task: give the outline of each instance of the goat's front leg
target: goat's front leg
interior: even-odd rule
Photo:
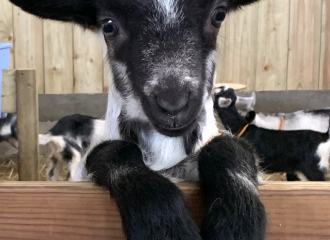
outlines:
[[[123,228],[128,240],[196,240],[201,239],[197,228],[188,211],[182,194],[178,188],[168,180],[146,167],[140,149],[134,144],[122,141],[107,141],[94,148],[88,156],[86,162],[86,166],[88,173],[92,175],[92,179],[96,184],[108,188],[112,197],[114,198],[118,206],[122,219]]]
[[[257,187],[258,183],[257,177],[258,170],[256,161],[257,157],[252,147],[243,140],[227,136],[223,136],[214,139],[202,149],[199,155],[199,171],[203,196],[205,199],[205,218],[202,227],[201,234],[204,240],[264,240],[266,228],[266,216],[264,208],[259,196]]]

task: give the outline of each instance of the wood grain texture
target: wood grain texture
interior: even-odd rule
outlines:
[[[42,20],[35,17],[23,11],[19,7],[14,6],[13,10],[14,14],[14,36],[15,42],[14,46],[15,52],[15,69],[25,69],[27,68],[36,69],[37,85],[38,93],[44,93],[44,62],[43,39],[43,24]]]
[[[18,165],[19,177],[20,181],[38,181],[39,177],[39,163],[38,158],[39,154],[38,133],[39,129],[38,98],[36,83],[36,74],[35,70],[16,70],[17,102],[17,118],[18,140],[19,144]]]
[[[45,84],[45,93],[48,94],[73,93],[73,35],[73,27],[71,24],[67,24],[51,21],[44,21],[44,48]]]
[[[0,239],[14,239],[18,240],[29,239],[41,240],[46,239],[51,240],[55,239],[78,240],[102,239],[123,240],[124,238],[121,228],[121,220],[115,202],[111,200],[108,193],[88,183],[77,183],[8,182],[0,184]],[[267,240],[330,240],[330,183],[289,183],[273,182],[260,187],[261,195],[267,211],[269,224]],[[186,198],[194,219],[200,224],[203,215],[200,191],[197,185],[192,183],[178,184]]]
[[[1,106],[2,112],[9,113],[16,113],[16,71],[14,70],[3,70],[2,73],[2,78],[3,76],[2,83],[2,88],[1,99],[2,97]]]
[[[286,90],[287,82],[288,54],[289,29],[290,7],[290,1],[276,1],[262,1],[259,3],[258,28],[258,46],[256,78],[256,84],[254,90],[262,91],[263,90]]]
[[[330,89],[330,1],[328,0],[323,0],[323,4],[322,25],[321,46],[321,59],[319,89],[321,90],[325,90]]]
[[[288,75],[288,90],[318,90],[320,59],[320,46],[322,10],[322,0],[291,0],[290,23],[289,52]]]
[[[220,83],[224,81],[225,79],[225,65],[223,61],[225,57],[226,51],[226,19],[222,24],[222,25],[219,32],[217,42],[217,68],[216,75],[217,73],[216,83]]]
[[[103,44],[100,39],[96,34],[89,31],[85,31],[81,28],[77,26],[74,26],[74,79],[74,93],[103,93]]]
[[[0,0],[0,43],[13,43],[13,33],[14,35],[13,28],[13,7],[11,3],[7,0]],[[10,57],[10,69],[14,68],[14,50],[12,47]]]
[[[247,85],[249,90],[255,88],[256,70],[257,48],[257,37],[258,5],[255,4],[244,8],[240,11],[230,14],[225,21],[226,41],[225,45],[226,49],[221,58],[221,63],[225,70],[225,75],[221,82],[226,82],[241,83]]]

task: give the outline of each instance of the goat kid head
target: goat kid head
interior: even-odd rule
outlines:
[[[216,88],[214,91],[214,105],[215,109],[228,108],[232,106],[235,107],[235,105],[237,101],[237,97],[234,89],[228,86],[221,86],[223,87]]]
[[[13,3],[28,12],[43,18],[75,23],[95,31],[102,31],[107,45],[108,57],[114,79],[114,85],[127,104],[133,105],[142,110],[141,120],[148,120],[161,133],[168,136],[175,136],[182,135],[194,126],[200,117],[204,103],[211,95],[216,64],[216,42],[219,29],[227,13],[258,0],[56,0],[9,0]]]

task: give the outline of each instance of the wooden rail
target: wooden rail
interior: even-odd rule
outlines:
[[[115,202],[111,201],[108,193],[88,183],[61,183],[23,182],[9,182],[0,184],[0,240],[19,239],[51,240],[55,239],[76,240],[89,240],[94,239],[101,240],[105,239],[120,240],[124,239],[121,227],[121,220]],[[260,187],[262,199],[266,207],[269,221],[267,240],[330,240],[330,183],[269,183]],[[195,220],[199,225],[202,218],[201,198],[198,186],[191,183],[179,184],[186,197],[190,209]]]
[[[2,111],[8,113],[17,113],[17,123],[19,147],[19,157],[18,161],[19,173],[19,179],[22,181],[37,181],[39,177],[38,165],[39,163],[38,159],[39,153],[38,135],[39,129],[38,125],[39,121],[37,85],[36,80],[36,71],[31,69],[29,70],[7,70],[3,71],[2,87]]]

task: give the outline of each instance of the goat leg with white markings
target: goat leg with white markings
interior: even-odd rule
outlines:
[[[122,219],[124,231],[128,239],[141,240],[149,239],[188,240],[197,240],[202,238],[199,235],[198,230],[188,211],[182,194],[178,188],[166,178],[151,170],[144,164],[142,154],[138,146],[132,143],[121,141],[107,141],[94,148],[87,158],[86,163],[86,167],[93,181],[97,184],[108,189],[111,195],[115,200],[118,206]]]
[[[203,222],[201,232],[203,239],[208,240],[261,240],[265,239],[266,227],[266,214],[258,192],[258,169],[256,161],[257,157],[251,145],[241,139],[225,136],[221,136],[212,140],[208,145],[204,147],[199,155],[199,171],[205,209],[205,218]]]

